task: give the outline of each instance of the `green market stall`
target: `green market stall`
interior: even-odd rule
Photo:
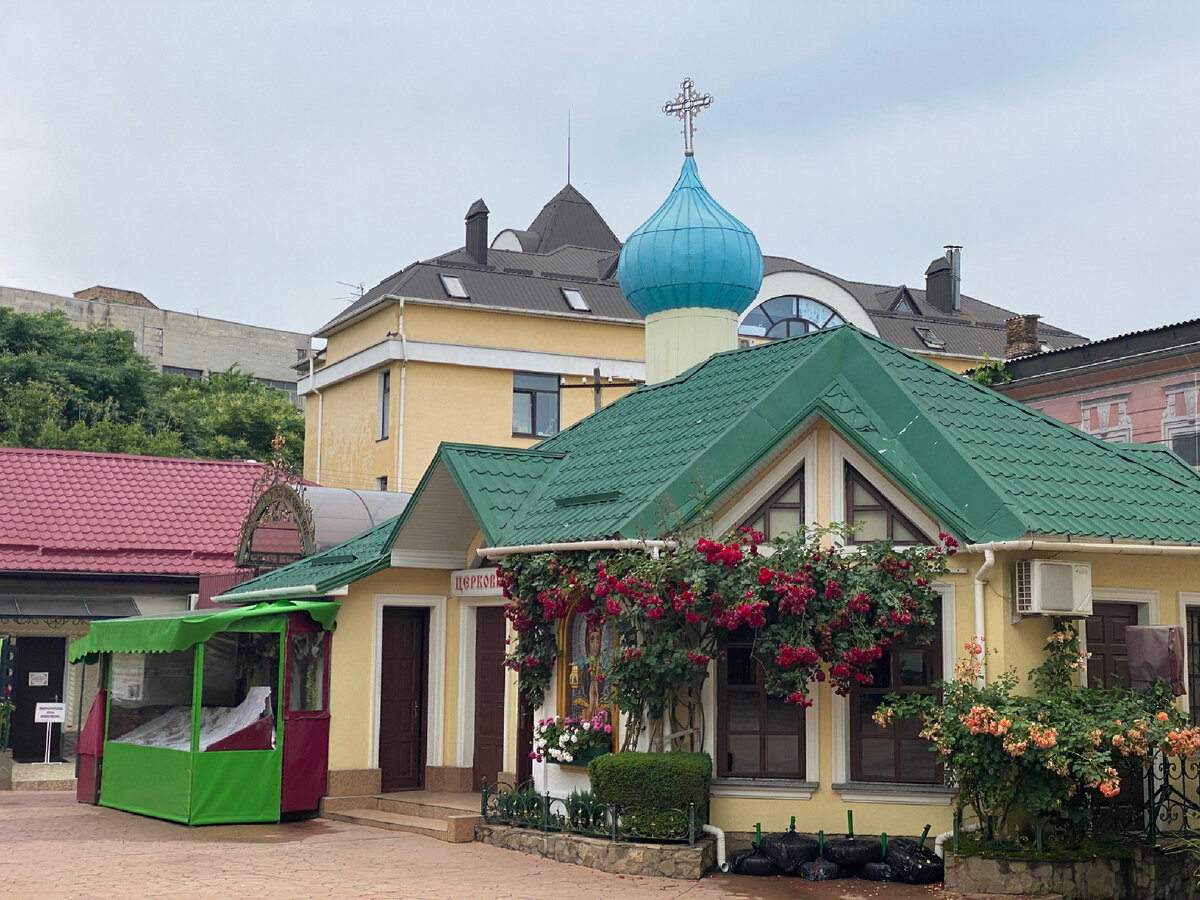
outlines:
[[[94,705],[85,730],[91,737],[80,749],[79,800],[189,824],[272,822],[285,814],[315,810],[324,791],[328,762],[328,643],[340,602],[287,600],[246,606],[92,622],[90,633],[70,646],[70,660],[99,664],[102,698]]]

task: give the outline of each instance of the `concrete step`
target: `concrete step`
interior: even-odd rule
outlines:
[[[69,761],[59,763],[13,763],[10,775],[12,791],[72,791],[76,790],[75,765]]]
[[[461,843],[474,841],[474,826],[481,818],[476,815],[463,815],[449,810],[445,816],[411,815],[368,806],[361,806],[356,808],[334,809],[323,809],[322,818],[379,828],[423,835],[447,842]],[[362,800],[377,800],[377,798],[358,798]]]

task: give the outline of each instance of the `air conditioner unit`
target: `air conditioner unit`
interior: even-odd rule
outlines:
[[[1016,566],[1015,583],[1015,598],[1017,612],[1022,615],[1085,617],[1092,614],[1091,564],[1085,563],[1033,559],[1019,561]]]

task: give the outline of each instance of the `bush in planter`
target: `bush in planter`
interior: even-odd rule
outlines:
[[[687,811],[689,804],[696,804],[696,828],[708,820],[708,796],[712,765],[711,758],[706,753],[661,753],[621,752],[592,760],[588,768],[592,791],[599,802],[619,806],[626,826],[641,835],[677,838],[687,834]]]

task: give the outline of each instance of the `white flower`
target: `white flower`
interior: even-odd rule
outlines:
[[[586,721],[582,724],[582,728],[585,732],[586,731],[590,730],[591,726],[591,723]]]

